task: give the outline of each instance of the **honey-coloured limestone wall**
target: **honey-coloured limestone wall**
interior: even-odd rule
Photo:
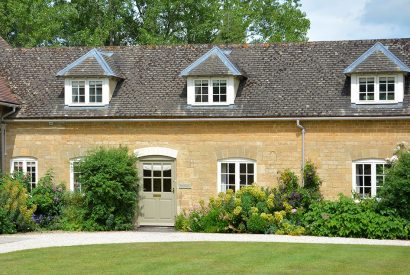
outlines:
[[[131,154],[136,149],[147,147],[164,147],[173,149],[178,151],[176,162],[176,183],[190,184],[192,189],[176,190],[177,209],[189,208],[197,204],[200,199],[206,200],[217,193],[217,161],[226,158],[247,158],[255,160],[257,164],[257,185],[276,187],[279,172],[289,168],[300,174],[301,152],[301,132],[296,126],[296,121],[268,122],[170,122],[103,122],[56,123],[50,124],[45,122],[29,123],[16,122],[7,124],[6,171],[10,171],[10,160],[14,157],[35,157],[38,161],[38,168],[40,177],[50,168],[54,170],[57,180],[65,182],[68,189],[70,177],[69,160],[83,156],[91,149],[101,146],[114,147],[127,146]],[[306,129],[305,154],[306,159],[311,160],[317,165],[319,174],[323,181],[321,190],[326,198],[336,198],[339,193],[350,194],[352,189],[352,161],[360,159],[373,158],[384,159],[391,156],[398,142],[410,142],[410,120],[358,121],[301,121]]]

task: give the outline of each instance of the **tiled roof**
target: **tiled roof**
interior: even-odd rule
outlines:
[[[20,103],[18,99],[15,94],[12,93],[10,88],[7,83],[5,79],[1,78],[0,79],[0,105],[5,104],[19,105]]]
[[[96,49],[93,49],[73,62],[57,73],[57,76],[72,77],[83,77],[102,76],[115,77],[122,78],[120,72],[112,58],[113,53],[109,52],[101,52]]]
[[[186,78],[179,76],[182,71],[212,49],[211,45],[106,47],[98,50],[102,52],[112,52],[113,61],[121,69],[124,79],[119,82],[108,107],[80,108],[68,107],[64,106],[64,79],[56,77],[56,73],[92,49],[79,47],[55,48],[14,49],[0,52],[0,74],[8,78],[12,91],[22,100],[22,105],[15,117],[20,118],[34,118],[38,119],[59,118],[198,118],[202,117],[225,118],[237,117],[241,118],[270,117],[311,117],[410,116],[409,76],[405,80],[404,102],[400,104],[373,106],[364,105],[356,106],[351,104],[350,89],[350,78],[344,74],[344,70],[377,42],[377,40],[361,40],[357,41],[338,41],[249,45],[230,45],[220,46],[221,50],[230,50],[229,59],[233,61],[237,67],[246,72],[247,77],[242,79],[234,105],[227,107],[203,107],[187,105]],[[410,64],[410,39],[380,40],[383,45],[405,64]]]
[[[369,49],[347,68],[345,69],[345,73],[364,73],[387,72],[410,72],[410,68],[405,64],[390,51],[382,44],[379,42],[373,46]]]
[[[227,54],[223,52],[220,48],[215,46],[209,51],[187,67],[181,72],[180,76],[217,76],[224,75],[243,76],[246,74],[240,70],[229,58]]]

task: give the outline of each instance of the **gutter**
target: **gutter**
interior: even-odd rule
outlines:
[[[305,133],[306,131],[303,125],[300,124],[300,120],[299,119],[295,122],[297,123],[296,126],[300,129],[301,129],[302,140],[301,157],[301,174],[302,188],[304,185],[304,175],[305,157]]]
[[[223,121],[238,121],[242,122],[251,121],[298,121],[296,120],[305,121],[330,121],[369,120],[410,120],[410,115],[408,116],[400,116],[378,117],[370,117],[372,116],[362,117],[299,117],[271,118],[241,118],[237,117],[227,118],[131,118],[127,119],[121,118],[117,119],[109,118],[77,118],[57,119],[53,118],[47,119],[48,118],[38,119],[12,119],[6,120],[6,122],[13,123],[25,123],[23,122],[38,123],[55,122],[62,123],[66,122],[70,123],[73,122],[77,123],[98,122],[167,122],[200,122]]]

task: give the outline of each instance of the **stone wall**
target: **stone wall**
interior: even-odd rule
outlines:
[[[55,171],[57,179],[65,182],[69,186],[69,160],[83,156],[90,149],[100,146],[127,146],[131,152],[138,148],[157,146],[178,150],[176,165],[176,175],[177,183],[190,183],[193,189],[177,190],[177,201],[178,209],[191,207],[201,200],[217,194],[217,160],[232,157],[253,159],[257,161],[257,179],[260,186],[277,186],[278,171],[290,168],[299,174],[301,157],[301,135],[295,121],[281,122],[163,122],[143,123],[139,122],[77,123],[13,123],[8,125],[6,167],[9,172],[11,157],[35,157],[38,161],[39,176],[43,175],[49,167]],[[323,180],[322,193],[328,198],[335,198],[338,193],[350,194],[352,183],[352,160],[368,158],[385,158],[391,156],[396,144],[402,141],[410,142],[410,121],[399,120],[395,121],[326,121],[318,122],[310,121],[302,122],[306,129],[305,157],[317,163],[319,174]]]

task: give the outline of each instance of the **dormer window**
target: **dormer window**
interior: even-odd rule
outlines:
[[[379,102],[386,102],[390,101],[394,102],[395,98],[395,94],[396,78],[395,76],[384,76],[372,77],[366,76],[368,77],[359,77],[359,101],[364,102],[370,101]]]
[[[200,79],[198,80],[194,80],[195,98],[195,103],[207,103],[212,104],[214,103],[219,104],[221,103],[226,104],[227,100],[227,80],[217,79]]]
[[[103,93],[102,88],[103,82],[101,81],[89,81],[89,98],[90,103],[102,103],[103,101]]]
[[[352,103],[359,104],[385,104],[398,103],[403,101],[404,89],[404,82],[403,74],[379,75],[355,75],[355,74],[351,76],[351,85]]]
[[[208,84],[208,80],[196,80],[194,81],[195,85],[195,103],[207,103],[209,98],[208,93],[209,89]]]
[[[72,90],[72,103],[85,103],[85,81],[73,81],[71,82]]]
[[[109,84],[110,80],[109,79],[93,80],[84,80],[70,79],[66,79],[65,87],[66,99],[66,105],[71,106],[100,106],[109,104],[109,99],[111,95]]]
[[[226,80],[213,80],[212,83],[213,98],[213,102],[226,102],[227,100],[227,84]]]
[[[187,104],[193,106],[225,106],[234,104],[241,79],[246,78],[245,74],[231,61],[229,57],[230,51],[223,51],[216,46],[181,72],[180,76],[186,77],[187,83]]]
[[[385,46],[380,43],[377,43],[369,49],[344,70],[344,73],[351,78],[351,103],[356,104],[394,104],[403,102],[404,96],[404,75],[410,72],[410,68],[397,57]]]
[[[65,77],[65,105],[74,107],[91,106],[104,106],[109,105],[110,100],[112,97],[118,81],[123,78],[113,59],[112,58],[113,53],[107,52],[102,52],[95,49],[93,49],[57,73],[57,77]]]

